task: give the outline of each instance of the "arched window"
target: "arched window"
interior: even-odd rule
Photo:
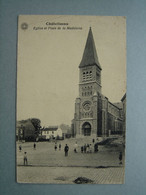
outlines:
[[[89,79],[89,72],[86,72],[86,79]]]
[[[83,73],[83,80],[87,79],[86,78],[86,75],[84,71]]]
[[[89,76],[91,80],[92,77],[92,71],[90,71]]]

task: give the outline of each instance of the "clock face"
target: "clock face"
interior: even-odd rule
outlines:
[[[87,101],[83,103],[83,108],[85,111],[89,111],[91,108],[91,102],[89,101]]]

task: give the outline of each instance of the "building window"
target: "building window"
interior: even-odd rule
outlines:
[[[92,71],[90,71],[89,76],[90,80],[92,77]]]
[[[88,81],[88,76],[89,76],[88,72],[86,72],[86,78]]]
[[[92,79],[92,71],[86,71],[88,72],[83,72],[83,81],[90,80]]]
[[[87,79],[86,78],[86,75],[84,71],[83,73],[83,80]]]

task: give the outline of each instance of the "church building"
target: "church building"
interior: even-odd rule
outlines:
[[[74,136],[79,137],[90,136],[94,138],[98,136],[107,136],[111,134],[122,134],[123,124],[123,109],[122,102],[116,103],[111,103],[108,98],[102,95],[102,89],[101,76],[102,68],[99,62],[94,41],[92,31],[90,27],[82,59],[79,65],[79,97],[76,98],[75,105],[75,112],[73,121],[73,132]]]

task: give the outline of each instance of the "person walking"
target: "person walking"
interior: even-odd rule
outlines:
[[[120,160],[119,164],[122,164],[122,152],[120,152],[119,155],[119,162]]]
[[[81,146],[81,152],[82,154],[84,150],[84,146]]]
[[[98,144],[96,144],[98,143],[94,144],[94,151],[95,153],[98,152]]]
[[[78,149],[77,141],[74,146],[74,152],[77,153],[77,147]]]
[[[54,148],[56,152],[57,149],[57,143],[55,141],[55,145]]]
[[[28,165],[27,154],[27,152],[24,152],[24,166],[27,165]]]
[[[86,152],[89,153],[89,144],[87,144]]]
[[[36,148],[36,144],[35,142],[33,146],[34,148],[35,150]]]
[[[59,145],[59,150],[61,150],[61,142]]]
[[[69,147],[66,143],[65,149],[64,147],[65,156],[68,156]]]
[[[92,145],[90,143],[89,148],[89,152],[92,153]]]
[[[84,153],[86,153],[86,152],[87,147],[85,143],[83,150],[84,150]]]
[[[19,147],[19,151],[21,152],[22,148],[21,144]]]

